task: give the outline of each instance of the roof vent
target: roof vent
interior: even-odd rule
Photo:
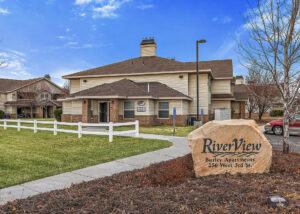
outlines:
[[[154,38],[144,38],[141,43],[140,46],[141,57],[150,56],[156,56],[156,48],[157,46],[155,42]]]

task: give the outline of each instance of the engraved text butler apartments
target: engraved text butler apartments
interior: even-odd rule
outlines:
[[[154,39],[143,40],[140,46],[140,57],[135,58],[112,64],[64,76],[63,78],[70,80],[70,95],[61,101],[63,102],[63,111],[62,120],[66,122],[77,122],[79,121],[91,123],[104,122],[115,122],[139,120],[141,125],[172,125],[172,119],[173,107],[176,107],[177,115],[176,121],[177,125],[185,125],[190,117],[195,117],[196,113],[196,62],[182,62],[156,56],[156,50],[157,46]],[[205,61],[199,62],[199,99],[200,107],[204,112],[204,122],[214,118],[214,109],[224,108],[233,109],[235,113],[234,118],[244,118],[245,114],[245,104],[247,97],[242,80],[233,77],[233,71],[232,60],[217,60],[215,61]]]

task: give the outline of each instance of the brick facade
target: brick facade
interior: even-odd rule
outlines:
[[[120,114],[119,117],[118,122],[129,122],[137,120],[139,120],[139,124],[142,126],[164,125],[173,125],[173,118],[172,114],[168,119],[159,119],[157,115],[144,115],[146,116],[139,115],[135,115],[135,118],[131,119],[123,118],[122,114],[121,116]],[[178,115],[176,116],[175,125],[178,126],[182,126],[187,125],[187,120],[188,116],[186,115]]]
[[[109,107],[110,109],[109,108],[110,113],[110,121],[113,122],[119,122],[119,103],[118,99],[112,99],[111,98]]]
[[[78,122],[82,122],[82,115],[76,115],[66,114],[62,114],[62,122],[74,122],[74,123]]]

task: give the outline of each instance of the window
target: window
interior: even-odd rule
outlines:
[[[42,92],[41,97],[41,99],[44,99],[44,94]]]
[[[135,109],[134,111],[134,102],[132,101],[125,101],[124,104],[124,118],[134,118],[135,114],[134,116]]]
[[[91,100],[90,103],[90,117],[93,118],[94,102]]]
[[[169,102],[159,102],[158,105],[158,117],[161,118],[169,118]]]

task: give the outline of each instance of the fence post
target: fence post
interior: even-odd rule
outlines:
[[[18,131],[20,131],[20,124],[21,126],[20,122],[21,124],[20,119],[18,119],[17,125],[18,127]]]
[[[135,122],[135,137],[139,137],[139,122],[137,119]]]
[[[81,138],[82,136],[82,127],[81,122],[78,122],[78,138]]]
[[[109,142],[112,142],[113,140],[113,124],[111,121],[109,124]]]
[[[4,120],[4,130],[8,129],[7,128],[7,122],[5,118]]]
[[[37,133],[37,122],[38,121],[34,120],[34,133]]]
[[[54,124],[54,135],[57,135],[57,121],[55,119]]]

